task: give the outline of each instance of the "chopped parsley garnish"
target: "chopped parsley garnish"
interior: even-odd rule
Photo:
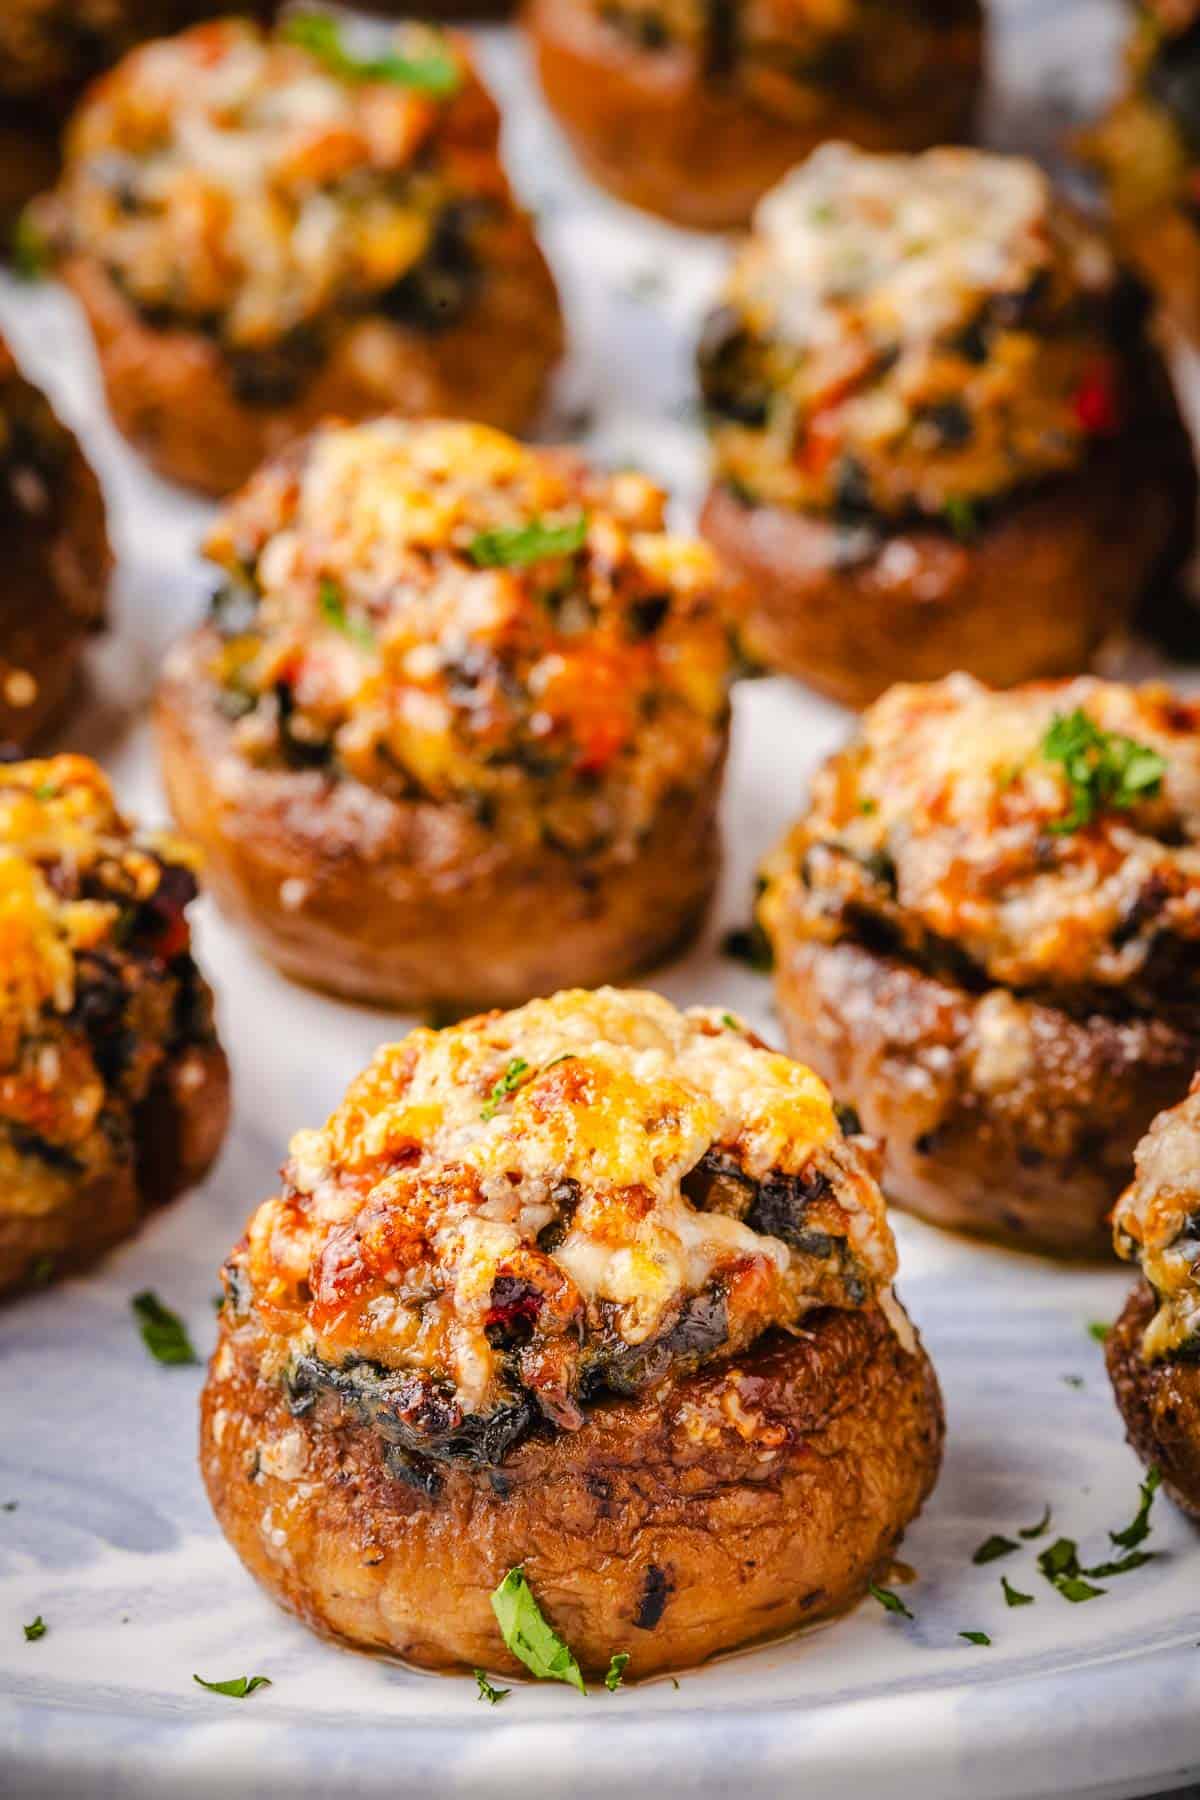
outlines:
[[[491,1596],[491,1604],[506,1646],[537,1678],[562,1681],[587,1694],[579,1664],[569,1647],[544,1619],[521,1565],[510,1570]]]
[[[377,57],[361,58],[346,49],[338,23],[331,16],[319,13],[301,13],[286,20],[281,29],[283,38],[314,56],[333,74],[350,81],[390,83],[411,88],[435,98],[448,98],[456,94],[462,84],[457,62],[435,33],[430,35],[430,48],[420,56],[408,56],[392,51]]]
[[[728,1012],[721,1014],[721,1023],[728,1029],[736,1031],[743,1029],[735,1016]]]
[[[1093,1586],[1079,1576],[1062,1576],[1055,1581],[1054,1585],[1062,1597],[1072,1603],[1081,1603],[1096,1597],[1103,1597],[1106,1590]]]
[[[259,1675],[238,1677],[223,1681],[209,1681],[193,1673],[193,1681],[207,1690],[231,1698],[244,1699],[258,1689],[272,1684],[270,1678]]]
[[[1156,1553],[1151,1551],[1131,1551],[1124,1557],[1106,1562],[1084,1569],[1081,1573],[1092,1579],[1105,1579],[1131,1572],[1154,1560]]]
[[[609,1668],[604,1678],[604,1687],[611,1692],[622,1686],[624,1671],[630,1660],[630,1652],[617,1652],[612,1655]]]
[[[19,1503],[17,1500],[8,1500],[0,1504],[0,1511],[8,1513],[13,1513],[18,1509]]]
[[[959,496],[952,496],[943,505],[943,516],[953,535],[962,542],[969,542],[976,536],[978,529],[978,519],[975,507],[969,499]]]
[[[1092,1321],[1087,1326],[1089,1336],[1101,1344],[1105,1343],[1111,1331],[1111,1326],[1102,1322]]]
[[[502,1076],[498,1078],[481,1110],[480,1117],[485,1123],[492,1119],[505,1098],[514,1092],[522,1083],[523,1079],[530,1069],[526,1059],[517,1057],[510,1060]]]
[[[1007,1577],[1002,1576],[1001,1580],[1006,1602],[1009,1607],[1017,1607],[1034,1604],[1034,1596],[1021,1592],[1010,1583]]]
[[[1140,1486],[1140,1502],[1134,1518],[1129,1525],[1120,1531],[1109,1533],[1110,1540],[1121,1548],[1132,1550],[1144,1541],[1150,1530],[1150,1516],[1155,1496],[1161,1484],[1161,1471],[1156,1465],[1151,1467],[1144,1482]]]
[[[983,1631],[959,1631],[959,1636],[974,1645],[981,1646],[990,1646],[992,1641],[989,1635]]]
[[[521,567],[547,558],[572,555],[584,546],[589,521],[582,512],[574,519],[556,525],[537,518],[522,526],[499,527],[476,534],[467,547],[468,556],[478,567]]]
[[[1049,1503],[1047,1503],[1042,1516],[1035,1524],[1029,1527],[1018,1528],[1018,1535],[1025,1540],[1033,1540],[1043,1535],[1048,1528],[1051,1521],[1052,1513]]]
[[[185,1326],[178,1316],[163,1304],[155,1293],[148,1290],[135,1295],[130,1303],[139,1323],[141,1335],[145,1346],[160,1363],[171,1365],[195,1364],[199,1360],[188,1336]]]
[[[1064,1384],[1075,1389],[1083,1389],[1085,1385],[1084,1378],[1076,1374],[1064,1374],[1061,1378]]]
[[[323,621],[365,650],[373,650],[376,646],[375,636],[369,625],[364,621],[350,617],[346,611],[344,600],[335,583],[325,578],[321,584],[318,597],[319,611]]]
[[[53,261],[50,245],[30,210],[26,209],[18,218],[11,235],[11,258],[14,271],[23,281],[40,281],[48,272]]]
[[[1053,1585],[1063,1598],[1073,1603],[1080,1603],[1103,1595],[1105,1590],[1094,1587],[1084,1577],[1085,1572],[1080,1569],[1076,1542],[1061,1537],[1038,1557],[1038,1566],[1045,1578]]]
[[[1077,1545],[1074,1540],[1059,1538],[1038,1556],[1038,1566],[1047,1579],[1053,1581],[1062,1575],[1075,1573],[1078,1569]]]
[[[1090,823],[1103,808],[1130,809],[1142,799],[1159,794],[1166,769],[1165,759],[1156,751],[1122,734],[1103,732],[1085,712],[1078,708],[1068,714],[1056,714],[1042,741],[1041,751],[1047,761],[1062,764],[1070,790],[1071,810],[1062,818],[1051,822],[1047,829],[1056,834],[1070,833]]]
[[[1013,1540],[998,1534],[994,1534],[981,1544],[972,1555],[972,1562],[976,1565],[983,1565],[999,1559],[1017,1551],[1019,1547]]]
[[[23,1626],[24,1636],[27,1642],[35,1641],[45,1636],[48,1629],[43,1617],[39,1614],[32,1622]]]
[[[870,1594],[890,1613],[896,1614],[910,1620],[914,1617],[901,1598],[893,1591],[872,1582],[869,1589]]]
[[[492,1705],[498,1704],[511,1693],[511,1688],[498,1688],[492,1685],[485,1671],[476,1667],[473,1671],[477,1683],[478,1691],[477,1699],[486,1701]]]

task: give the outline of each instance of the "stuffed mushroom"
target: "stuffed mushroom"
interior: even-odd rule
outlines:
[[[74,695],[81,653],[89,635],[103,626],[111,561],[101,489],[73,434],[59,420],[44,395],[23,377],[8,347],[0,337],[0,546],[5,558],[5,585],[0,610],[0,744],[26,748],[58,721]]]
[[[231,504],[207,545],[223,574],[209,623],[168,659],[158,721],[168,788],[179,824],[206,849],[214,891],[286,972],[348,996],[413,1007],[512,1004],[569,982],[592,983],[646,967],[690,936],[702,917],[718,871],[716,812],[727,739],[731,652],[718,605],[719,573],[708,548],[662,532],[664,495],[640,475],[595,475],[569,453],[527,449],[484,426],[385,419],[354,427],[329,426],[267,465]]]
[[[202,1408],[202,1471],[220,1524],[250,1571],[316,1629],[438,1669],[473,1665],[520,1673],[489,1598],[518,1567],[586,1675],[603,1675],[614,1652],[628,1652],[631,1677],[695,1663],[716,1652],[845,1610],[881,1575],[937,1476],[943,1427],[936,1377],[891,1289],[897,1258],[868,1150],[844,1132],[824,1084],[714,1008],[678,1012],[655,994],[572,991],[384,1047],[323,1129],[294,1136],[281,1193],[258,1208],[225,1268],[226,1298]]]
[[[1194,342],[1200,342],[1200,4],[1195,0],[1144,0],[1128,47],[1125,89],[1100,126],[1085,137],[1083,146],[1107,183],[1115,237],[1122,254],[1154,290],[1171,319]]]
[[[498,159],[498,115],[460,40],[420,25],[396,26],[383,48],[329,17],[299,14],[268,34],[238,19],[208,24],[134,52],[93,91],[71,124],[63,179],[44,216],[62,272],[89,316],[115,421],[161,473],[210,493],[228,493],[289,439],[332,413],[356,419],[387,410],[415,416],[462,415],[521,430],[534,418],[563,341],[557,296],[528,218],[515,204]]]
[[[1147,1464],[1158,1469],[1167,1489],[1181,1506],[1200,1521],[1200,1080],[1195,1080],[1186,1100],[1157,1117],[1136,1151],[1136,1177],[1119,1202],[1113,1219],[1118,1253],[1141,1266],[1143,1276],[1106,1341],[1108,1367],[1131,1444]]]
[[[1125,1180],[1132,1150],[1156,1113],[1185,1094],[1200,1048],[1200,709],[1160,687],[1133,688],[1086,678],[995,693],[961,674],[928,686],[896,686],[865,714],[859,734],[818,772],[806,814],[766,864],[759,917],[774,948],[778,1001],[792,1052],[814,1066],[886,1144],[884,1183],[890,1198],[936,1223],[1031,1249],[1094,1257],[1112,1249],[1108,1216]]]
[[[737,575],[737,618],[750,654],[852,706],[866,705],[894,680],[933,680],[961,667],[996,685],[1075,672],[1127,621],[1137,602],[1178,569],[1191,544],[1196,486],[1191,449],[1161,364],[1144,334],[1140,298],[1117,275],[1105,243],[1054,198],[1043,173],[1025,159],[943,149],[914,158],[869,156],[844,146],[825,146],[766,199],[701,340],[700,371],[713,442],[713,480],[701,527]]]
[[[191,864],[173,842],[134,831],[118,811],[103,772],[86,757],[65,756],[0,765],[0,929],[4,946],[0,994],[0,1291],[44,1282],[91,1259],[134,1231],[145,1213],[203,1177],[220,1147],[228,1117],[228,1070],[213,1029],[211,995],[192,958],[186,908],[197,890]]]
[[[788,0],[718,0],[528,0],[527,17],[545,95],[591,176],[624,199],[689,227],[722,228],[746,223],[758,198],[819,143],[835,136],[877,149],[914,150],[964,137],[970,128],[981,75],[983,28],[979,0],[837,0],[815,7]]]

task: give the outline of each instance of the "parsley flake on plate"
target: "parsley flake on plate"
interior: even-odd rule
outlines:
[[[537,1678],[562,1681],[576,1688],[579,1693],[586,1694],[586,1688],[578,1662],[569,1647],[544,1618],[526,1578],[523,1566],[519,1565],[510,1570],[491,1595],[491,1604],[506,1646]]]
[[[1063,817],[1050,823],[1047,829],[1056,834],[1071,833],[1092,822],[1104,808],[1127,810],[1160,792],[1166,769],[1165,760],[1157,751],[1126,736],[1101,730],[1085,712],[1078,708],[1068,714],[1056,714],[1040,746],[1045,759],[1063,766],[1070,794],[1071,810]]]
[[[147,1290],[133,1296],[131,1307],[138,1320],[143,1342],[156,1360],[165,1365],[179,1365],[194,1364],[199,1361],[186,1329],[179,1316],[165,1306],[153,1291]]]
[[[1154,1499],[1162,1480],[1161,1470],[1155,1465],[1150,1468],[1145,1480],[1140,1486],[1140,1502],[1134,1518],[1128,1526],[1117,1532],[1109,1532],[1110,1541],[1122,1548],[1131,1551],[1144,1541],[1150,1530],[1150,1517]]]
[[[1103,1322],[1093,1321],[1088,1324],[1088,1333],[1092,1339],[1101,1344],[1105,1343],[1111,1331],[1111,1326]]]
[[[571,555],[582,548],[586,540],[588,521],[583,513],[558,525],[537,518],[524,525],[499,527],[477,533],[466,548],[468,556],[478,567],[523,567],[548,558]]]
[[[1002,1576],[1001,1580],[1006,1602],[1009,1607],[1017,1607],[1034,1604],[1034,1596],[1022,1592],[1014,1587],[1009,1581],[1007,1577]]]
[[[981,1646],[991,1646],[992,1640],[986,1632],[965,1630],[958,1633],[959,1637],[974,1645]]]
[[[1063,1598],[1073,1603],[1081,1603],[1096,1597],[1102,1597],[1106,1591],[1092,1585],[1084,1576],[1095,1572],[1080,1570],[1076,1541],[1060,1537],[1038,1557],[1038,1566],[1044,1576]]]
[[[46,1635],[48,1628],[44,1618],[39,1613],[32,1622],[23,1626],[24,1636],[27,1642],[35,1641]]]
[[[1033,1526],[1018,1528],[1018,1536],[1025,1540],[1032,1540],[1044,1535],[1050,1524],[1052,1515],[1050,1504],[1048,1502],[1040,1519]]]
[[[285,40],[308,52],[334,74],[345,80],[401,85],[436,98],[451,98],[462,85],[459,66],[437,33],[429,33],[429,48],[424,54],[411,56],[392,51],[376,57],[359,57],[347,49],[338,23],[328,14],[300,12],[286,20],[281,30]]]
[[[258,1689],[272,1684],[270,1678],[259,1675],[238,1677],[223,1681],[209,1681],[193,1673],[193,1681],[210,1692],[237,1699],[244,1699]]]
[[[999,1559],[1017,1551],[1019,1547],[1016,1542],[999,1534],[993,1534],[978,1547],[973,1554],[972,1561],[977,1566],[986,1564]]]
[[[623,1685],[623,1675],[630,1659],[630,1652],[617,1652],[612,1655],[609,1668],[604,1678],[604,1686],[608,1691],[613,1692]]]
[[[915,1617],[900,1597],[893,1591],[872,1582],[869,1589],[870,1594],[889,1612],[910,1620]]]
[[[478,1691],[477,1698],[492,1705],[496,1705],[511,1694],[511,1688],[499,1688],[492,1685],[485,1671],[476,1667],[473,1671],[477,1684]]]

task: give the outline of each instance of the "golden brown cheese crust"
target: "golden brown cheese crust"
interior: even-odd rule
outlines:
[[[92,324],[112,412],[124,432],[170,477],[218,494],[234,489],[266,457],[328,416],[367,417],[380,412],[479,417],[519,431],[536,415],[563,341],[555,287],[526,215],[514,202],[498,156],[499,117],[459,41],[413,24],[395,28],[388,47],[367,49],[352,26],[323,15],[300,15],[267,36],[243,20],[212,23],[136,51],[93,90],[75,117],[58,192],[41,213],[67,280]]]
[[[450,213],[512,206],[497,156],[498,116],[459,43],[425,27],[397,28],[387,53],[401,65],[432,72],[433,88],[369,74],[384,63],[378,51],[348,72],[328,57],[292,41],[287,24],[270,35],[239,19],[203,25],[136,50],[93,91],[72,122],[60,199],[67,242],[75,253],[97,257],[131,302],[160,323],[185,322],[214,334],[229,352],[267,350],[336,311],[391,303],[395,287],[426,257]]]
[[[702,788],[719,764],[726,726],[730,653],[716,604],[719,573],[707,548],[663,534],[664,494],[635,474],[600,478],[570,456],[528,449],[481,426],[380,421],[350,429],[329,428],[257,475],[212,532],[207,551],[229,576],[213,615],[223,638],[210,673],[235,724],[233,748],[252,765],[270,768],[322,768],[393,797],[468,802],[508,841],[527,845],[545,841],[586,853],[601,844],[634,849],[670,795]]]
[[[145,1200],[166,1195],[184,1164],[193,1178],[216,1151],[225,1117],[223,1062],[213,1036],[210,997],[192,962],[185,909],[196,888],[184,854],[168,840],[135,834],[117,811],[104,774],[85,757],[62,757],[0,766],[0,1169],[0,1285],[53,1270],[31,1268],[50,1240],[65,1263],[77,1260],[79,1249],[112,1237],[105,1217],[76,1216],[79,1194],[112,1203],[127,1230],[137,1216],[136,1194],[150,1156],[164,1155]],[[211,1103],[203,1154],[166,1141],[174,1130],[187,1131],[188,1087]],[[153,1146],[142,1134],[143,1110],[154,1097],[158,1140]],[[64,1214],[73,1221],[75,1241],[64,1241],[56,1227]]]
[[[540,1420],[576,1431],[588,1402],[604,1391],[635,1392],[656,1378],[744,1348],[773,1326],[797,1328],[814,1308],[889,1305],[896,1258],[879,1191],[864,1153],[842,1133],[828,1091],[808,1070],[766,1049],[730,1016],[699,1008],[682,1015],[654,994],[608,990],[571,992],[385,1046],[323,1129],[293,1138],[283,1193],[260,1207],[226,1270],[236,1316],[252,1313],[263,1338],[261,1367],[304,1407],[329,1391],[396,1442],[400,1464],[418,1470],[459,1456],[494,1463]]]
[[[1200,1349],[1200,1082],[1193,1080],[1191,1091],[1178,1105],[1157,1115],[1135,1152],[1135,1177],[1122,1196],[1114,1212],[1114,1241],[1119,1255],[1139,1263],[1155,1297],[1156,1311],[1145,1327],[1141,1342],[1142,1355],[1151,1362],[1187,1351],[1195,1355]]]
[[[103,624],[112,557],[106,534],[104,506],[99,486],[72,433],[60,422],[46,398],[22,376],[8,346],[0,338],[0,538],[6,559],[4,603],[0,613],[0,741],[28,746],[58,717],[73,691],[80,651],[87,636]]]
[[[967,676],[920,687],[897,685],[864,715],[860,734],[819,771],[807,814],[768,865],[763,914],[769,929],[786,908],[795,928],[817,943],[873,931],[903,956],[961,977],[1056,997],[1195,1019],[1200,931],[1200,854],[1196,843],[1200,788],[1196,708],[1159,685],[1134,688],[1087,678],[992,693]],[[1055,720],[1081,711],[1098,731],[1140,744],[1162,758],[1162,778],[1121,807],[1103,806],[1089,823],[1067,830],[1074,802],[1063,764],[1046,756],[1046,741]]]
[[[715,478],[756,503],[792,510],[900,520],[917,514],[963,533],[974,509],[1081,466],[1095,441],[1121,430],[1128,399],[1114,309],[1115,271],[1104,242],[1054,198],[1045,175],[1030,161],[969,150],[934,150],[918,157],[876,156],[837,143],[820,149],[764,199],[701,346],[701,374],[713,426]]]

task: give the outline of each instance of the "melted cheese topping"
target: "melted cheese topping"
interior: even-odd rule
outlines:
[[[61,196],[68,247],[98,258],[125,294],[154,319],[182,321],[219,336],[228,349],[266,348],[339,308],[366,304],[394,287],[423,257],[449,207],[513,210],[497,157],[498,117],[459,43],[416,24],[394,28],[386,54],[411,64],[434,59],[458,75],[454,94],[434,94],[399,81],[348,74],[287,40],[287,25],[273,38],[243,21],[226,19],[135,50],[91,92],[71,126]],[[358,43],[348,22],[340,28],[345,44]],[[383,61],[377,40],[371,40],[371,65]]]
[[[529,449],[483,426],[386,420],[352,428],[328,428],[259,474],[218,523],[207,550],[233,579],[216,617],[226,639],[214,660],[214,677],[246,712],[234,735],[242,755],[263,762],[322,756],[341,772],[398,796],[485,797],[500,831],[540,841],[548,823],[556,840],[584,849],[600,840],[634,842],[665,795],[712,780],[723,749],[731,658],[718,603],[718,569],[707,547],[663,533],[664,494],[640,476],[594,476],[573,457]],[[519,556],[512,566],[481,565],[478,545],[512,533],[565,531],[566,548]]]
[[[790,507],[937,516],[1079,465],[1093,436],[1117,428],[1120,397],[1108,316],[1114,269],[1103,241],[1055,202],[1045,175],[1030,161],[959,149],[880,157],[834,143],[817,151],[759,204],[753,235],[738,258],[702,357],[702,375],[715,422],[716,473],[759,501]]]
[[[1017,989],[1069,991],[1122,990],[1124,999],[1147,1009],[1196,1007],[1200,991],[1200,709],[1157,686],[1134,688],[1087,678],[994,692],[959,674],[935,684],[895,686],[864,715],[858,736],[818,772],[808,812],[769,862],[763,922],[825,940],[856,931],[856,920],[873,919],[888,930],[900,952],[937,961],[939,948],[950,944],[990,980]],[[1062,830],[1073,802],[1063,766],[1043,754],[1046,735],[1055,718],[1079,709],[1100,729],[1149,746],[1165,760],[1161,789],[1126,809],[1103,808],[1086,827]]]
[[[1143,1351],[1148,1360],[1166,1356],[1200,1339],[1200,1080],[1194,1080],[1188,1098],[1157,1116],[1135,1152],[1135,1178],[1118,1203],[1114,1216],[1114,1239],[1119,1255],[1139,1262],[1161,1305],[1143,1337]]]
[[[811,1306],[867,1304],[890,1285],[896,1256],[878,1185],[859,1151],[842,1136],[828,1091],[810,1070],[765,1048],[727,1015],[700,1008],[682,1014],[654,994],[606,990],[565,993],[437,1032],[422,1029],[381,1051],[321,1131],[302,1131],[292,1140],[284,1193],[260,1206],[232,1263],[248,1277],[255,1309],[272,1340],[266,1354],[272,1368],[310,1350],[334,1366],[362,1359],[451,1381],[464,1412],[484,1411],[516,1378],[559,1423],[579,1423],[577,1403],[590,1364],[666,1338],[699,1296],[718,1294],[724,1322],[704,1353],[728,1353],[772,1326],[792,1327]],[[756,1207],[773,1195],[787,1238],[755,1228]],[[723,1175],[696,1184],[715,1156]]]
[[[36,1213],[61,1203],[65,1189],[129,1161],[133,1153],[130,1110],[144,1096],[176,1032],[175,1008],[190,940],[181,910],[195,889],[182,849],[165,838],[135,837],[117,810],[105,774],[86,757],[62,756],[0,766],[0,1213]]]

